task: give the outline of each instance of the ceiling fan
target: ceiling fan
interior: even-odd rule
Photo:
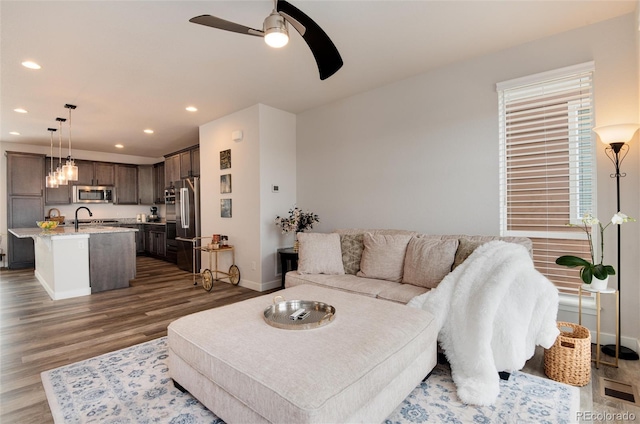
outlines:
[[[228,31],[261,37],[265,37],[265,42],[270,46],[278,48],[288,44],[288,31],[287,22],[293,26],[301,35],[309,47],[317,63],[321,80],[327,79],[342,67],[343,61],[336,47],[328,36],[314,21],[301,11],[286,1],[282,0],[274,0],[274,9],[264,21],[262,30],[252,28],[209,15],[200,15],[189,20],[190,22]]]

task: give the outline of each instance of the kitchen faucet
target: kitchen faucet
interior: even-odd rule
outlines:
[[[88,212],[90,217],[93,216],[93,215],[89,208],[84,206],[80,206],[82,207],[78,207],[75,212],[75,232],[77,232],[79,227],[78,224],[78,211],[81,209],[86,209]]]

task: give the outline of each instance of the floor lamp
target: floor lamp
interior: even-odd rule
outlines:
[[[629,147],[627,143],[632,140],[636,132],[640,127],[638,124],[619,124],[599,127],[593,129],[603,143],[609,146],[605,150],[606,154],[615,166],[615,173],[610,175],[612,178],[616,178],[617,200],[617,212],[621,211],[620,198],[620,178],[626,176],[626,173],[620,173],[620,165],[628,153]],[[618,322],[619,336],[617,342],[619,349],[619,359],[630,360],[639,360],[638,353],[629,348],[620,345],[620,340],[622,336],[621,324],[620,320],[621,312],[619,307],[617,318]],[[620,225],[617,225],[617,289],[620,293],[621,287],[621,232]],[[609,356],[616,357],[616,345],[610,344],[602,347],[601,351]]]

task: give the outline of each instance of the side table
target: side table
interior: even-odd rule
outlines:
[[[616,367],[618,367],[619,347],[619,328],[617,319],[619,312],[619,291],[614,289],[595,290],[586,285],[581,285],[579,289],[579,325],[581,325],[582,313],[582,292],[584,291],[596,294],[596,357],[593,361],[597,369],[600,364]],[[613,294],[615,297],[615,309],[616,325],[615,334],[616,356],[614,362],[606,362],[600,360],[600,325],[601,315],[600,311],[601,301],[601,294]]]
[[[281,266],[281,287],[284,288],[285,282],[285,274],[289,271],[293,270],[297,270],[298,266],[298,252],[292,247],[290,248],[277,249],[280,256]]]

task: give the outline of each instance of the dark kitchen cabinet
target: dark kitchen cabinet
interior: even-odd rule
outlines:
[[[153,178],[154,184],[154,203],[159,204],[164,204],[165,202],[164,196],[165,182],[165,165],[163,161],[159,163],[155,164],[153,168],[154,172]]]
[[[69,181],[67,185],[62,185],[56,188],[45,188],[45,205],[53,205],[72,204],[72,185],[77,183],[74,181]],[[50,169],[51,162],[51,158],[47,157],[45,161],[45,175],[49,173]],[[58,161],[58,160],[54,158],[53,170],[55,171]]]
[[[36,221],[44,220],[44,204],[42,196],[24,197],[10,196],[8,206],[8,214],[10,221],[7,226],[10,228],[27,228],[36,227]],[[10,269],[31,268],[35,267],[35,259],[34,242],[32,238],[17,238],[13,234],[9,234],[8,243],[8,263]]]
[[[152,256],[162,259],[166,259],[166,238],[165,227],[161,225],[151,225],[147,224],[145,227],[145,248],[147,253]]]
[[[98,162],[94,162],[95,185],[105,185],[109,186],[111,185],[115,185],[116,181],[115,174],[115,164],[111,163]]]
[[[135,234],[135,238],[136,254],[139,255],[145,253],[145,239],[144,224],[122,224],[121,227],[128,228],[133,228],[139,230]]]
[[[36,228],[36,221],[44,220],[45,155],[11,152],[7,152],[7,228]],[[35,268],[35,257],[33,241],[31,238],[22,239],[9,234],[7,242],[8,265],[10,269],[27,268]]]
[[[156,202],[154,179],[154,175],[155,169],[153,165],[138,165],[138,172],[137,182],[138,186],[138,203],[142,205],[150,205]]]
[[[137,181],[138,166],[134,165],[116,164],[115,169],[116,178],[115,183],[115,204],[138,204],[138,179]]]
[[[192,169],[191,160],[191,151],[186,151],[181,153],[180,154],[180,177],[183,178],[187,178],[192,176],[191,173],[191,167]]]
[[[188,178],[200,175],[200,159],[199,148],[194,148],[180,153],[180,174],[181,178]]]
[[[78,185],[111,186],[115,185],[115,164],[104,162],[97,162],[81,160],[75,160],[76,164],[78,167],[78,179],[73,185]]]
[[[39,155],[24,153],[7,152],[7,192],[8,196],[43,196],[45,181],[44,167],[45,169],[44,155]]]
[[[165,187],[176,186],[180,179],[180,155],[176,154],[165,158],[165,167],[164,171],[165,175],[164,177],[165,183]]]
[[[191,172],[192,176],[200,176],[200,154],[199,147],[192,150],[191,151]]]

